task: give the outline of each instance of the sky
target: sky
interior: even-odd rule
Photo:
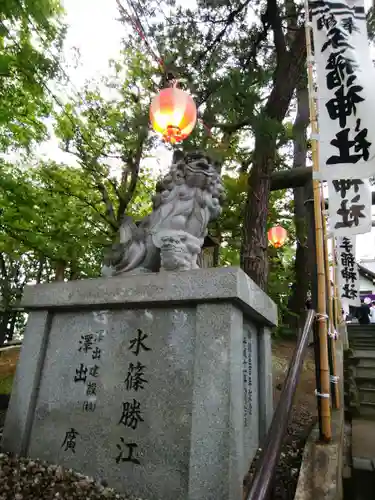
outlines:
[[[65,43],[64,56],[66,63],[66,70],[75,89],[79,90],[87,80],[106,75],[109,59],[118,57],[121,47],[121,40],[124,28],[117,20],[118,16],[116,0],[62,0],[67,15],[66,20],[69,27]],[[372,232],[364,235],[357,235],[357,260],[375,258],[375,227]],[[73,162],[72,157],[64,153],[59,149],[57,140],[53,139],[40,146],[39,154],[59,162]],[[170,162],[171,155],[162,144],[156,153],[158,158],[157,171],[164,170]],[[76,53],[75,48],[79,50],[80,58],[79,66],[76,65]],[[371,6],[372,0],[365,0],[366,10]],[[375,207],[373,206],[373,219],[375,219]],[[71,89],[67,92],[76,92]]]

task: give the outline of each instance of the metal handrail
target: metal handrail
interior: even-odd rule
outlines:
[[[295,392],[297,386],[305,355],[306,348],[308,344],[309,334],[314,322],[315,314],[315,310],[309,310],[306,319],[302,332],[300,336],[290,364],[278,405],[274,413],[272,420],[250,487],[245,490],[244,495],[244,500],[267,500],[271,492],[275,470],[280,458],[281,448],[283,440],[286,430]]]

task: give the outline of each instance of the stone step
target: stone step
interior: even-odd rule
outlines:
[[[372,359],[375,360],[375,350],[373,351],[363,350],[357,349],[359,350],[353,350],[353,357],[356,358]]]
[[[375,323],[370,323],[363,325],[362,325],[358,323],[349,323],[348,326],[350,329],[354,327],[355,328],[359,327],[362,328],[375,328]]]
[[[350,343],[350,348],[354,350],[365,350],[369,352],[374,352],[375,350],[375,343],[374,345],[370,345],[362,343]]]
[[[356,383],[359,390],[375,389],[375,379],[357,378]]]
[[[359,395],[361,404],[364,403],[374,403],[375,405],[375,387],[373,388],[366,388],[360,387],[359,390]]]
[[[372,370],[371,369],[375,370],[375,360],[371,360],[365,359],[362,358],[357,365],[357,369],[358,367]]]
[[[348,338],[354,338],[360,336],[371,338],[371,337],[375,336],[375,329],[367,330],[357,329],[359,330],[349,330],[348,333]]]
[[[351,448],[352,460],[353,469],[367,470],[373,472],[374,470],[375,448],[375,437],[373,431],[374,423],[368,420],[353,418],[352,423]],[[372,496],[365,496],[363,497],[355,496],[356,499],[363,498],[375,498]]]
[[[375,370],[375,360],[370,359],[360,358],[357,365],[356,364],[356,369],[361,368],[372,370]]]
[[[348,332],[348,337],[350,341],[350,339],[361,338],[366,338],[370,339],[375,337],[375,330],[371,331],[357,331],[353,332],[353,331]]]
[[[372,367],[365,367],[357,366],[355,370],[355,378],[362,378],[371,379],[375,379],[375,369]]]
[[[357,329],[352,329],[348,330],[348,337],[349,339],[357,336],[361,336],[368,337],[375,336],[375,328],[372,327],[371,329],[361,329],[363,328]]]
[[[357,330],[374,330],[375,332],[375,324],[370,323],[368,324],[362,325],[358,323],[347,324],[348,330],[348,331]]]
[[[361,402],[359,409],[360,417],[368,419],[375,420],[375,403],[365,402]]]

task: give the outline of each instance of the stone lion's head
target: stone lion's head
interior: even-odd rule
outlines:
[[[172,191],[174,187],[184,184],[192,188],[199,188],[203,191],[208,193],[214,199],[218,199],[218,205],[222,205],[225,199],[224,188],[220,175],[219,169],[219,165],[211,159],[208,155],[200,153],[186,153],[179,152],[174,154],[174,160],[169,171],[156,185],[156,195],[153,202],[158,206],[162,198],[161,194]]]

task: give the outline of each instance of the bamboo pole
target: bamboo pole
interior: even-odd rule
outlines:
[[[315,222],[316,242],[316,256],[318,289],[317,306],[317,312],[320,358],[320,375],[321,405],[320,440],[327,442],[331,441],[331,422],[330,391],[330,380],[328,350],[328,338],[326,304],[326,290],[322,216],[320,189],[319,181],[313,179],[313,190]],[[305,0],[305,24],[308,82],[310,118],[312,133],[312,137],[311,141],[312,149],[313,173],[319,171],[318,160],[318,148],[317,139],[318,129],[315,105],[313,98],[313,76],[312,59],[311,36],[311,27],[309,21],[309,11],[308,0]]]
[[[324,215],[325,205],[322,187],[321,189],[321,199],[322,219],[323,235],[325,264],[326,284],[326,288],[328,295],[328,306],[329,326],[331,335],[333,335],[335,330],[333,307],[333,300],[331,283],[328,253],[328,243],[326,219]],[[336,340],[332,337],[330,337],[329,341],[331,348],[332,373],[331,374],[334,378],[333,386],[334,390],[334,402],[336,410],[340,408],[340,399],[339,386],[337,382],[337,378],[338,374],[337,370],[336,347]]]

